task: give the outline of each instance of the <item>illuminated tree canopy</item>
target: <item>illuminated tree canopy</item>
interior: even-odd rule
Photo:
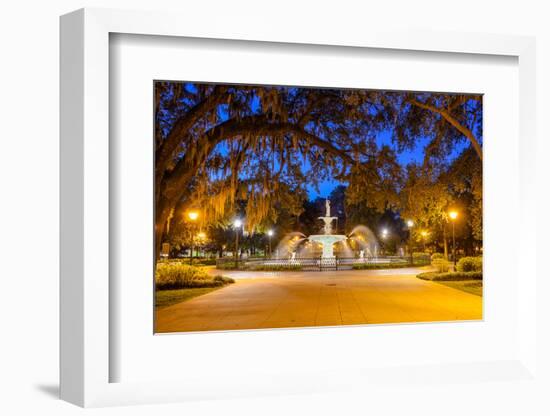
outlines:
[[[306,186],[316,185],[329,177],[347,185],[345,192],[346,206],[367,208],[379,212],[390,209],[420,218],[424,214],[407,201],[406,194],[432,188],[429,181],[441,181],[441,191],[452,199],[455,194],[471,194],[468,209],[480,211],[470,219],[476,238],[481,239],[482,96],[463,95],[270,86],[220,85],[155,81],[155,236],[158,257],[161,242],[181,224],[186,209],[201,208],[201,223],[224,226],[237,211],[246,215],[246,227],[249,232],[257,231],[285,216],[298,222],[308,198]],[[399,152],[417,148],[420,140],[424,143],[422,163],[406,166],[398,160]],[[448,156],[459,143],[466,143],[471,151],[453,164]],[[380,133],[389,136],[389,142],[380,144]]]

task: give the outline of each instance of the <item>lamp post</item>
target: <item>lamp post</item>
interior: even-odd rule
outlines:
[[[193,261],[194,241],[194,237],[195,239],[194,232],[194,224],[197,220],[199,216],[199,215],[198,211],[189,211],[187,215],[189,219],[193,225],[191,227],[191,247],[190,260],[190,264],[191,266]]]
[[[423,247],[425,253],[426,251],[426,238],[428,234],[428,231],[424,230],[421,233],[421,234],[423,241]]]
[[[449,212],[449,216],[451,219],[452,225],[452,229],[453,249],[453,262],[455,270],[456,270],[456,253],[455,232],[455,222],[458,216],[458,212],[453,210]]]
[[[385,229],[382,229],[381,234],[382,239],[385,240],[387,239],[389,232],[387,228],[383,228]],[[386,256],[386,247],[384,243],[384,251],[383,255]]]
[[[272,249],[271,240],[274,233],[271,229],[267,231],[268,238],[269,244],[269,257],[271,258],[272,253]]]
[[[409,219],[406,223],[407,224],[408,232],[408,239],[409,253],[411,266],[413,264],[413,260],[412,247],[411,241],[412,227],[414,226],[414,222],[413,221]]]
[[[238,253],[239,247],[239,230],[242,225],[242,221],[240,219],[236,219],[233,224],[235,229],[235,265],[237,270],[239,267],[239,257]]]
[[[205,233],[203,232],[199,232],[197,235],[198,244],[197,245],[197,255],[199,254],[201,248],[204,248],[205,242],[207,237]],[[203,251],[204,253],[204,250]]]

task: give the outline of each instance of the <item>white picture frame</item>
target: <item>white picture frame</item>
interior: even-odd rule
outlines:
[[[291,28],[283,32],[268,22],[244,34],[234,32],[234,24],[221,20],[208,28],[197,21],[185,19],[186,25],[181,24],[183,17],[176,14],[98,9],[83,9],[61,17],[61,366],[61,398],[82,407],[179,401],[220,397],[245,397],[254,395],[316,393],[342,389],[341,377],[349,377],[358,386],[418,379],[428,383],[436,380],[456,379],[477,384],[489,374],[499,374],[508,381],[537,380],[536,269],[530,242],[536,240],[536,219],[533,214],[536,190],[532,181],[536,167],[535,39],[528,37],[463,33],[438,33],[428,32],[345,28],[335,34],[314,26]],[[322,383],[314,374],[296,375],[288,369],[281,369],[281,374],[269,380],[239,380],[236,384],[231,374],[221,374],[217,380],[194,378],[192,383],[175,381],[134,383],[110,382],[109,365],[116,358],[110,350],[109,298],[109,179],[110,164],[109,151],[109,37],[111,33],[269,42],[288,44],[331,45],[338,47],[374,48],[465,54],[503,55],[517,58],[519,63],[520,210],[522,214],[518,228],[518,255],[524,272],[517,296],[518,320],[518,355],[505,361],[461,364],[443,363],[439,366],[419,366],[413,371],[396,372],[386,368],[366,373],[345,369],[337,370]]]

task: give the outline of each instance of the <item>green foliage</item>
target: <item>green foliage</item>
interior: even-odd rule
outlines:
[[[407,165],[407,170],[405,182],[400,193],[401,199],[400,203],[401,213],[405,218],[409,218],[414,220],[415,225],[412,230],[412,240],[418,244],[429,244],[440,237],[447,220],[447,215],[448,207],[454,203],[454,196],[449,192],[449,188],[444,178],[440,176],[440,171],[430,169],[426,166],[416,165]],[[429,231],[427,235],[422,234],[425,231]]]
[[[186,301],[195,297],[200,296],[213,291],[221,288],[223,286],[215,286],[217,287],[193,288],[174,289],[166,290],[157,290],[155,294],[155,304],[156,308],[163,308],[168,306]]]
[[[413,252],[412,256],[413,260],[413,264],[419,266],[426,265],[430,264],[430,255],[429,253],[419,252]]]
[[[198,257],[200,258],[194,258],[193,261],[192,265],[195,266],[205,266],[216,265],[216,259],[214,258],[202,258]],[[190,260],[189,256],[184,258],[168,259],[164,260],[162,259],[157,262],[161,263],[173,263],[190,265]]]
[[[432,261],[432,266],[435,267],[438,273],[444,273],[448,272],[451,266],[451,265],[447,260],[443,259],[437,259]]]
[[[482,241],[482,190],[483,186],[482,181],[482,164],[472,148],[468,148],[452,163],[446,176],[451,184],[454,192],[460,195],[464,200],[465,209],[467,207],[466,218],[467,222],[471,229],[472,237],[478,241]]]
[[[249,268],[249,270],[260,271],[300,271],[303,269],[301,265],[290,264],[286,265],[280,264],[282,265],[270,265],[260,264],[258,265],[254,265]]]
[[[428,272],[417,275],[417,277],[423,280],[438,281],[453,281],[476,280],[482,280],[483,278],[482,272],[476,271],[478,272],[446,272],[442,273],[434,272]]]
[[[463,257],[458,261],[457,266],[457,270],[460,272],[482,272],[482,257]]]
[[[463,280],[461,281],[437,281],[437,283],[460,290],[467,293],[473,294],[479,296],[483,296],[483,280]]]
[[[212,276],[203,269],[193,266],[186,265],[179,263],[158,263],[155,275],[156,288],[159,290],[186,288],[211,287],[221,286],[228,283],[234,283],[233,279],[221,276]]]
[[[395,152],[389,146],[382,146],[379,150],[376,158],[371,158],[363,163],[354,165],[350,170],[349,181],[349,185],[346,191],[346,199],[348,204],[353,205],[362,205],[382,213],[387,207],[398,206],[399,201],[398,190],[402,174],[402,169],[397,160]]]
[[[220,262],[216,264],[216,269],[223,270],[235,270],[236,268],[236,262],[226,261],[224,262]],[[241,261],[239,264],[241,265]]]
[[[402,268],[411,267],[411,265],[407,263],[356,263],[351,267],[355,270],[368,270],[391,269],[395,269]]]
[[[247,270],[260,271],[299,271],[303,270],[302,266],[298,264],[271,264],[273,265],[265,264],[254,264],[254,262],[247,263],[246,261],[240,261],[239,264],[239,269]],[[219,262],[216,267],[217,269],[224,270],[236,270],[236,263],[233,261],[227,261],[225,262]]]
[[[436,260],[445,260],[445,257],[443,253],[440,253],[436,252],[431,255],[431,258],[432,262]]]

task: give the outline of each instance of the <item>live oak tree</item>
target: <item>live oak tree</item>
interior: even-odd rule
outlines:
[[[448,256],[447,229],[449,220],[448,212],[454,201],[453,195],[450,192],[448,184],[440,180],[442,175],[437,171],[431,171],[421,166],[414,164],[407,165],[407,172],[405,182],[400,194],[401,198],[400,204],[402,217],[413,221],[414,225],[411,231],[414,240],[422,242],[425,238],[424,233],[429,233],[430,237],[430,241],[440,238],[443,243],[444,255]]]
[[[444,180],[450,184],[453,193],[456,199],[462,200],[467,213],[467,218],[468,224],[471,229],[472,238],[478,242],[483,241],[482,204],[482,193],[483,189],[482,180],[482,164],[475,153],[472,148],[468,148],[457,157],[452,163],[446,173]]]
[[[459,216],[455,223],[457,234],[464,242],[469,242],[470,247],[475,240],[479,245],[482,241],[482,163],[472,147],[468,147],[462,152],[449,164],[430,169],[424,166],[412,164],[407,167],[407,177],[400,193],[401,197],[400,208],[401,215],[405,218],[413,219],[415,223],[413,231],[417,239],[421,240],[419,233],[423,230],[430,230],[432,239],[438,240],[443,242],[445,254],[447,254],[450,223],[448,214],[451,209],[459,210]],[[464,235],[466,229],[468,237]]]

